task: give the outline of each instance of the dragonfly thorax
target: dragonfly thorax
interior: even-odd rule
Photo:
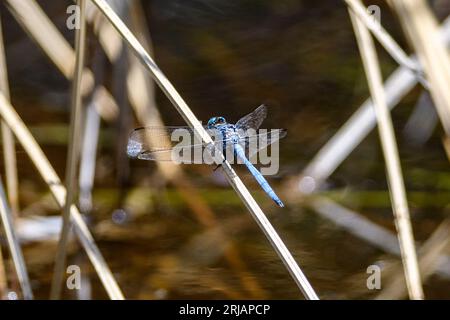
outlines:
[[[239,142],[240,136],[239,138],[239,133],[234,124],[230,124],[227,123],[223,124],[215,125],[210,132],[212,137],[215,142],[219,141],[224,145],[221,147],[225,147]]]

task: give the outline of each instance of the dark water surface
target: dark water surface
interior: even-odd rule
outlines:
[[[265,128],[288,128],[288,136],[280,144],[280,173],[267,179],[277,191],[288,178],[299,174],[316,153],[368,96],[364,73],[346,8],[341,1],[200,0],[142,1],[151,33],[156,61],[198,117],[204,121],[217,114],[234,121],[264,102],[271,106]],[[100,142],[94,192],[94,206],[89,218],[91,230],[126,297],[138,299],[302,298],[301,294],[276,254],[233,190],[225,184],[219,169],[215,174],[210,167],[189,165],[183,168],[205,203],[211,207],[219,228],[205,228],[173,185],[164,183],[154,164],[135,160],[124,161],[125,146],[119,143],[138,122],[133,120],[125,131],[120,124],[102,122],[102,138]],[[302,204],[278,208],[265,196],[244,168],[237,168],[240,174],[297,260],[320,297],[326,299],[373,298],[380,292],[366,289],[367,267],[375,263],[387,266],[400,262],[399,257],[384,252],[343,230]],[[69,117],[70,85],[56,70],[36,45],[29,40],[2,5],[12,100],[22,118],[33,130],[44,151],[60,176],[64,177]],[[441,138],[443,133],[439,123],[429,139],[420,145],[412,143],[404,128],[423,89],[417,86],[392,113],[408,195],[416,240],[424,242],[449,213],[450,173]],[[323,193],[395,233],[380,144],[374,130],[327,181]],[[19,165],[21,205],[25,215],[54,215],[60,213],[48,195],[48,191],[24,152],[19,148],[17,155]],[[25,253],[35,294],[39,298],[48,298],[56,243],[49,241],[25,245]],[[90,275],[93,298],[108,298],[80,246],[75,242],[70,247],[69,264],[79,264],[83,272]],[[38,1],[68,40],[73,41],[73,34],[65,29],[65,8],[71,1]],[[434,274],[425,280],[426,298],[450,299],[449,279]],[[382,10],[382,23],[405,50],[410,50],[395,17],[383,1],[374,1]],[[183,119],[161,92],[157,90],[157,103],[166,125],[184,125]],[[379,53],[384,76],[389,75],[397,66],[380,48]],[[89,33],[88,65],[92,66],[96,43],[94,36]],[[111,78],[114,67],[105,62],[105,86],[114,88]],[[132,116],[128,106],[123,104],[120,117]],[[382,288],[392,281],[382,276]],[[75,294],[66,290],[65,297],[76,298]],[[120,87],[114,91],[117,98],[123,93]],[[398,271],[393,277],[404,277]]]

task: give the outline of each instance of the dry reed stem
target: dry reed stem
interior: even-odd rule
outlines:
[[[60,208],[65,206],[66,191],[58,176],[43,152],[17,113],[14,108],[4,96],[0,93],[0,115],[12,130],[18,140],[34,164],[50,190]],[[123,295],[114,278],[94,240],[81,215],[76,206],[72,204],[71,209],[71,217],[75,232],[80,242],[87,254],[108,294],[111,299],[124,299]]]
[[[366,74],[368,85],[372,98],[377,119],[380,138],[386,165],[388,181],[392,204],[402,257],[404,269],[409,295],[411,299],[423,299],[423,292],[410,219],[409,210],[407,203],[405,190],[391,117],[386,102],[385,94],[383,89],[381,73],[375,47],[369,31],[357,16],[353,12],[349,10],[350,17],[354,28],[357,41]]]
[[[395,0],[391,3],[396,10],[403,28],[414,48],[429,82],[430,86],[430,92],[442,124],[447,136],[450,136],[450,59],[447,48],[443,44],[440,38],[437,21],[425,0]]]
[[[16,153],[14,137],[10,129],[2,122],[1,127],[5,167],[7,194],[13,217],[16,217],[19,213],[18,177],[17,168]],[[9,89],[7,66],[6,61],[5,48],[3,38],[2,22],[0,17],[0,89],[8,100],[10,97]]]
[[[16,20],[33,40],[35,41],[48,57],[57,67],[67,79],[72,79],[74,74],[75,66],[75,52],[65,38],[58,30],[35,0],[6,0],[7,6],[9,10]],[[84,96],[91,92],[94,84],[94,78],[89,69],[84,70],[82,91]]]
[[[403,50],[394,40],[388,32],[382,26],[380,21],[375,21],[374,17],[369,15],[361,0],[344,0],[349,7],[352,11],[365,25],[373,34],[374,36],[386,50],[391,56],[400,66],[404,66],[420,76],[421,72],[421,66],[415,60],[410,58]]]
[[[55,259],[55,264],[51,288],[50,298],[54,300],[59,299],[61,294],[61,288],[64,274],[66,255],[66,249],[71,227],[70,214],[70,208],[75,201],[78,188],[76,181],[78,166],[82,132],[82,94],[81,90],[85,52],[86,30],[85,12],[86,8],[86,0],[78,0],[77,4],[80,9],[80,28],[75,30],[75,49],[76,55],[75,72],[72,83],[71,104],[70,134],[68,144],[68,153],[66,167],[66,194],[65,205],[63,209],[63,222]]]
[[[25,262],[19,242],[14,230],[14,226],[12,216],[12,214],[7,202],[7,198],[3,188],[3,184],[0,180],[0,214],[4,232],[12,259],[22,291],[24,299],[29,300],[33,299],[33,294],[31,288],[30,282],[27,271]]]

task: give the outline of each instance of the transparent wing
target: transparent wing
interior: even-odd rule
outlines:
[[[216,162],[215,154],[206,149],[206,145],[199,139],[195,135],[190,127],[146,127],[136,129],[132,132],[129,138],[127,148],[127,153],[129,157],[143,160],[162,161],[171,161],[182,163],[212,164]],[[238,143],[245,149],[247,157],[250,157],[271,144],[286,136],[286,130],[282,129],[275,129],[271,130],[259,130],[263,133],[247,134],[241,131]],[[226,140],[220,139],[221,135],[216,129],[208,129],[207,131],[212,137],[218,150],[225,151],[226,157],[233,156],[232,148],[232,144],[230,139]],[[257,132],[251,130],[247,132]]]
[[[259,134],[251,134],[246,136],[242,136],[239,140],[240,145],[244,148],[247,157],[249,158],[251,157],[260,151],[266,148],[277,141],[283,138],[287,135],[287,129],[273,129],[271,130],[259,130]]]
[[[140,153],[137,158],[141,160],[162,161],[169,161],[190,164],[198,163],[199,164],[204,163],[203,159],[205,148],[203,144],[197,144],[199,145],[182,146],[164,150],[151,151],[145,150]],[[208,156],[206,152],[204,156]],[[199,154],[200,156],[195,157]]]
[[[185,126],[179,126],[177,127],[144,127],[135,129],[130,135],[127,146],[127,153],[129,157],[143,160],[166,161],[173,161],[183,163],[208,163],[212,161],[209,151],[207,151],[205,143],[195,135],[192,128]],[[218,130],[205,128],[212,138],[216,145],[222,146],[225,142],[221,139],[222,136]]]
[[[127,153],[129,157],[147,160],[157,160],[164,161],[167,157],[167,161],[171,160],[169,156],[174,148],[178,147],[179,148],[191,149],[196,147],[199,148],[204,144],[196,137],[193,131],[190,127],[184,126],[178,126],[176,127],[143,127],[135,129],[130,135],[127,146]]]
[[[189,136],[194,136],[191,127],[179,126],[177,127],[143,127],[135,129],[130,134],[127,148],[127,152],[130,157],[137,157],[138,154],[143,151],[159,151],[171,149],[175,144],[173,140],[176,136],[185,134]]]
[[[268,107],[263,104],[256,109],[251,113],[245,116],[239,120],[236,124],[236,128],[246,131],[250,129],[257,130],[261,125],[264,120],[267,116],[267,108]]]

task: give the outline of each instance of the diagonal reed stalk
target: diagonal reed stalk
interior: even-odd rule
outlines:
[[[418,265],[407,200],[394,132],[389,110],[386,103],[385,94],[383,89],[381,73],[375,47],[369,31],[357,16],[349,9],[350,18],[352,22],[365,71],[369,88],[374,104],[375,113],[377,118],[379,133],[387,170],[389,190],[390,190],[392,204],[402,257],[404,269],[409,295],[411,299],[423,299],[423,290]]]
[[[47,27],[52,23],[42,10],[34,0],[29,1],[25,0],[7,0],[6,4],[9,10],[19,23],[20,23],[24,30],[31,34],[37,43],[46,43],[47,45],[41,47],[44,51],[57,66],[67,78],[72,77],[75,66],[75,59],[68,59],[68,57],[73,56],[72,49],[69,44],[65,41],[64,37],[60,34],[56,28],[51,28]],[[53,50],[57,48],[59,50]]]
[[[0,117],[7,123],[26,152],[29,156],[47,185],[49,186],[51,192],[60,208],[65,208],[66,191],[54,169],[40,147],[16,112],[14,108],[4,96],[0,93]],[[71,217],[75,232],[80,242],[87,254],[108,294],[111,299],[124,299],[123,295],[114,278],[94,240],[81,215],[76,206],[72,204],[71,209]]]
[[[35,0],[6,0],[7,7],[11,13],[24,30],[36,43],[42,50],[49,59],[68,80],[72,80],[74,75],[76,53],[61,33],[52,22]],[[112,96],[105,87],[100,85],[96,89],[93,95],[95,101],[100,108],[97,110],[105,121],[110,122],[116,117],[116,108],[110,102]],[[85,67],[83,78],[83,96],[87,96],[92,90],[94,86],[94,77],[92,71]]]
[[[450,136],[450,59],[448,51],[440,39],[437,22],[426,1],[422,0],[395,0],[391,3],[396,10],[404,30],[413,46],[415,50],[430,84],[430,92],[434,102],[443,127],[447,136]]]
[[[33,296],[29,279],[24,258],[17,238],[15,233],[14,228],[11,211],[8,205],[2,182],[0,180],[0,212],[2,224],[14,265],[19,281],[22,291],[24,299],[28,300],[33,299]]]
[[[71,105],[70,133],[68,147],[68,154],[66,168],[66,198],[63,213],[63,223],[55,260],[55,264],[50,296],[51,299],[59,299],[61,294],[61,287],[64,275],[67,242],[69,237],[69,233],[71,228],[70,215],[70,209],[75,200],[76,190],[76,185],[77,167],[81,142],[82,130],[81,122],[82,114],[82,94],[81,90],[84,62],[86,34],[85,14],[86,6],[86,0],[78,0],[77,3],[80,9],[80,28],[76,30],[75,42],[76,59],[72,90]]]
[[[6,178],[7,194],[13,216],[17,216],[19,212],[18,180],[17,166],[14,137],[10,129],[2,122],[1,125],[1,129],[3,145]],[[0,19],[0,89],[8,100],[10,96],[8,81],[8,76],[4,44],[3,39],[3,34],[1,16]]]
[[[42,50],[49,59],[68,80],[72,80],[74,74],[76,53],[69,43],[59,31],[35,0],[6,0],[7,7],[11,13],[24,30],[36,43]],[[117,112],[112,104],[107,102],[113,97],[104,86],[98,86],[94,95],[95,101],[100,108],[98,110],[100,114],[105,121],[111,122]],[[94,77],[92,72],[87,68],[84,69],[82,89],[83,96],[87,96],[92,91],[94,84]]]
[[[57,67],[68,80],[73,78],[75,66],[75,52],[64,37],[54,25],[42,9],[35,0],[6,0],[7,7],[16,20],[22,27],[27,34],[36,42],[48,57]],[[82,94],[85,95],[92,90],[94,82],[93,76],[89,69],[84,69]]]
[[[365,25],[372,33],[374,36],[391,56],[399,65],[407,68],[416,73],[420,81],[425,81],[422,76],[422,72],[421,67],[418,62],[408,56],[404,51],[394,40],[391,36],[382,26],[380,22],[376,22],[374,18],[367,13],[367,9],[363,5],[361,0],[344,0],[348,6],[352,11]]]
[[[206,131],[185,102],[170,82],[165,76],[150,56],[132,33],[104,0],[92,0],[99,9],[107,18],[125,40],[134,53],[150,73],[156,82],[188,124],[194,131],[198,138],[201,138],[208,146],[214,146],[211,136]],[[235,190],[267,237],[287,268],[297,284],[307,299],[318,299],[317,295],[287,248],[257,203],[253,198],[246,187],[220,152],[222,162],[222,166],[229,182]]]
[[[375,127],[376,119],[372,101],[369,97],[360,107],[338,131],[317,153],[305,168],[302,174],[303,177],[312,177],[315,182],[316,188],[324,182],[362,141],[370,132]],[[410,92],[417,83],[417,78],[408,68],[401,66],[385,81],[384,89],[387,103],[389,108],[394,108],[406,94]],[[447,45],[450,43],[450,16],[443,23],[441,29],[441,41]],[[297,190],[297,188],[290,190]]]

